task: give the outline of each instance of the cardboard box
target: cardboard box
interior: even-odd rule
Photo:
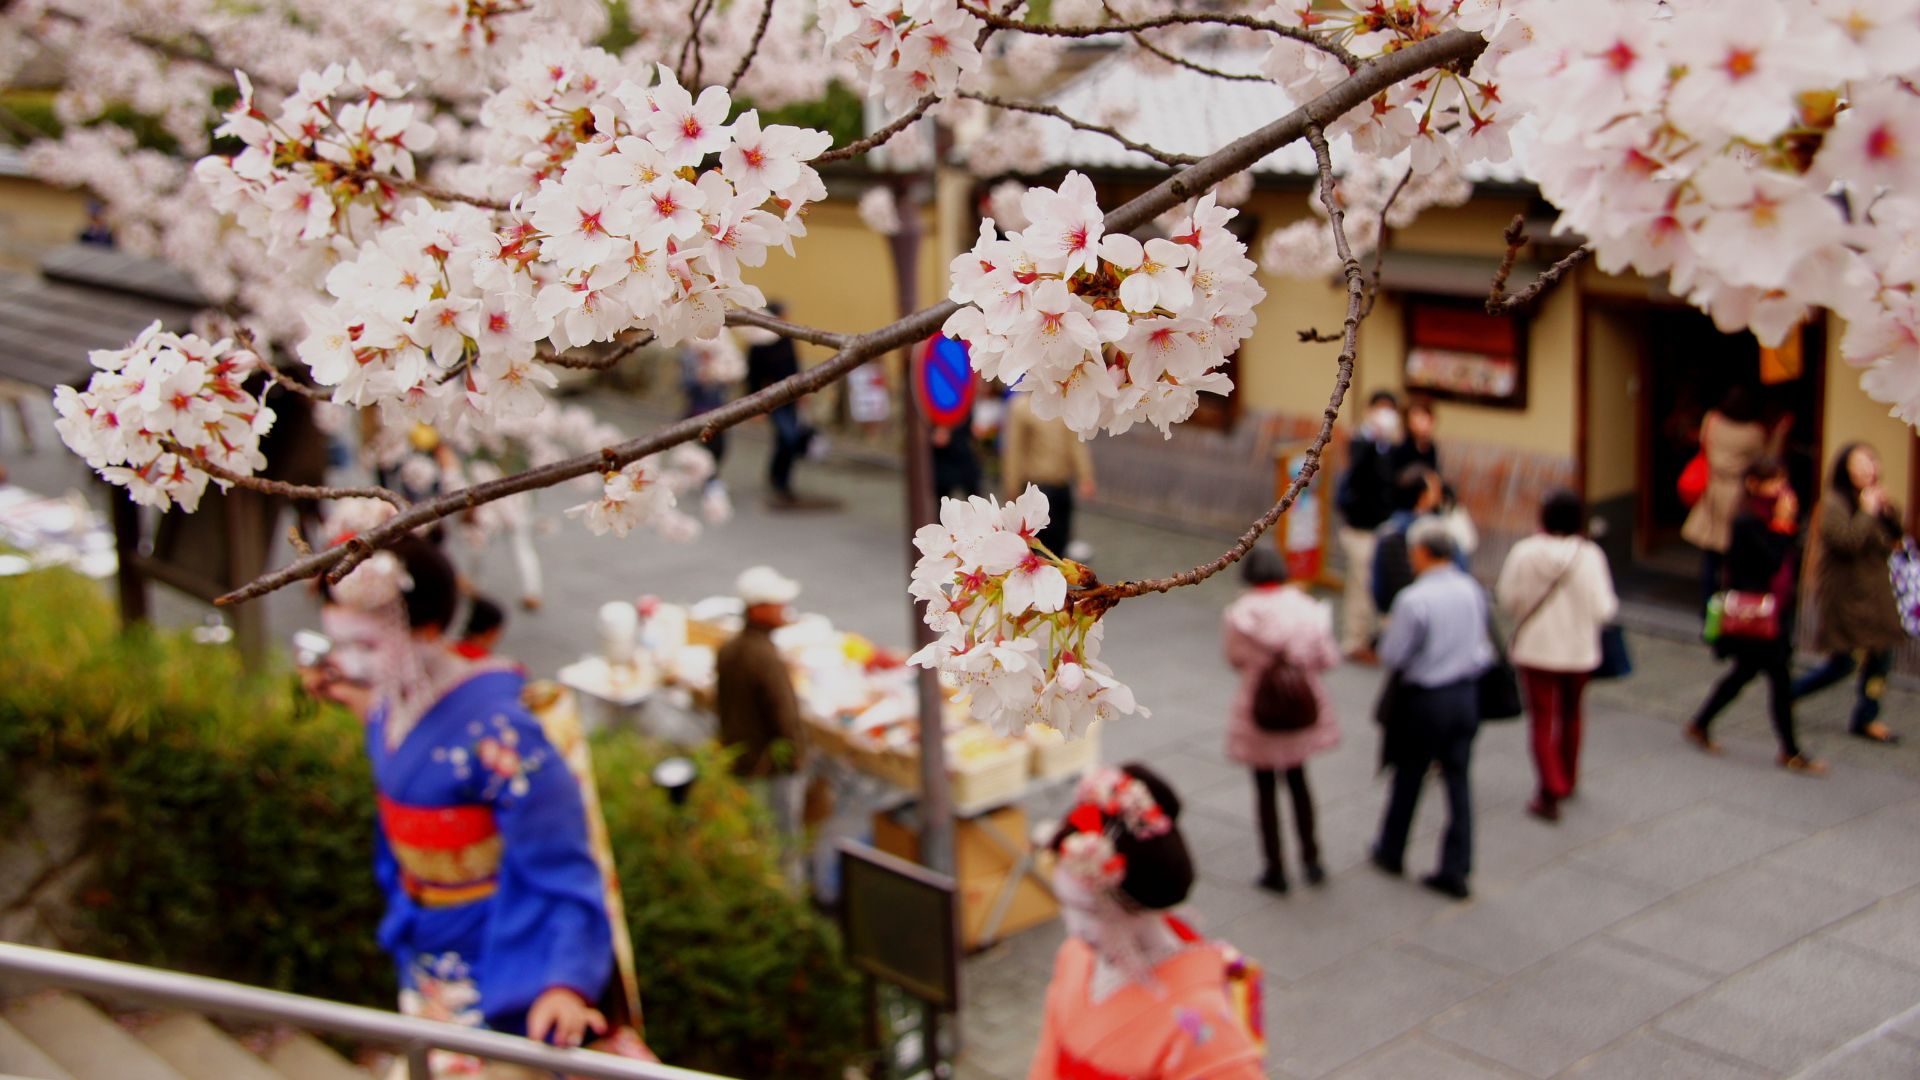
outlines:
[[[1029,823],[1024,809],[1008,806],[978,819],[962,819],[956,822],[955,842],[956,872],[963,944],[968,949],[978,949],[1058,917],[1058,905],[1050,891],[1025,872],[1013,886],[1013,894],[998,925],[989,936],[986,922],[995,909],[1019,858],[1030,850]],[[887,814],[876,814],[873,823],[874,847],[891,854],[917,862],[919,851],[918,835]],[[1011,854],[981,827],[980,821],[988,822],[1003,838],[1015,846],[1020,855]]]

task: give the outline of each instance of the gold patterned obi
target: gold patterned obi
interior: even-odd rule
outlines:
[[[391,850],[400,868],[402,888],[422,907],[451,907],[487,898],[495,892],[503,844],[491,808],[482,804],[444,807],[419,807],[396,802],[383,796],[379,798],[379,815]]]

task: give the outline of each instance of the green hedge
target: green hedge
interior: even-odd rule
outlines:
[[[14,801],[24,768],[43,769],[81,792],[93,810],[87,847],[99,870],[83,894],[84,951],[380,1007],[393,1005],[393,972],[373,940],[382,905],[370,869],[373,798],[357,720],[340,710],[315,708],[294,693],[288,676],[249,677],[231,649],[198,645],[179,632],[120,633],[99,586],[61,571],[0,580],[0,826],[12,827],[26,808]],[[637,955],[650,1040],[665,1059],[741,1076],[831,1076],[856,1055],[859,992],[829,926],[782,886],[762,813],[714,755],[700,754],[701,775],[686,809],[673,808],[645,779],[662,749],[630,736],[608,736],[595,743],[596,765]]]

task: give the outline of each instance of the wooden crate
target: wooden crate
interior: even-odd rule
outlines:
[[[1022,857],[1029,853],[1028,818],[1020,807],[1006,807],[977,819],[962,819],[955,824],[955,864],[964,947],[976,950],[1058,917],[1058,904],[1049,890],[1025,872],[1010,886],[1013,890],[998,926],[989,933],[987,924]],[[887,814],[876,814],[873,823],[875,848],[911,860],[918,860],[918,836]],[[993,830],[1015,845],[1017,854],[1009,853],[981,828],[981,821],[990,822]]]

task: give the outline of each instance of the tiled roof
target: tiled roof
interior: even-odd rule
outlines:
[[[1114,53],[1070,80],[1047,100],[1066,114],[1084,121],[1109,124],[1129,138],[1167,152],[1204,155],[1292,111],[1296,105],[1282,88],[1269,81],[1223,80],[1169,64],[1157,64],[1148,72],[1128,54]],[[1077,130],[1051,117],[1035,117],[1043,132],[1043,161],[1049,167],[1164,169],[1145,155],[1124,148],[1104,135]],[[1224,41],[1182,49],[1184,59],[1229,73],[1256,73],[1265,48]],[[1254,171],[1271,175],[1311,175],[1317,172],[1311,148],[1300,139],[1260,160]],[[1527,184],[1523,155],[1517,147],[1513,158],[1502,164],[1476,163],[1467,169],[1468,178],[1478,183]],[[1349,152],[1345,138],[1333,142],[1336,170]]]

